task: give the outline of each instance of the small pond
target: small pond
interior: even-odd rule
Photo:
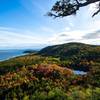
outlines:
[[[73,73],[79,75],[83,75],[87,74],[87,72],[76,70],[72,71],[75,72]]]

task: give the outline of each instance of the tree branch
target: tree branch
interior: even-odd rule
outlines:
[[[79,3],[78,5],[79,7],[83,7],[96,2],[99,2],[100,0],[90,0],[84,3]]]
[[[92,16],[93,17],[96,15],[100,12],[100,9],[96,11]]]
[[[57,1],[53,7],[51,11],[48,15],[48,16],[61,17],[70,16],[68,15],[76,14],[76,11],[79,10],[80,7],[83,7],[88,5],[91,4],[98,2],[100,2],[100,0],[87,0],[87,1],[83,3],[78,0],[74,0],[76,3],[71,2],[71,0],[67,0],[69,1],[66,0],[66,3],[64,0],[63,1],[61,0],[59,2]],[[99,9],[98,11],[94,13],[92,17],[99,13],[100,11]],[[52,13],[53,12],[55,13]]]

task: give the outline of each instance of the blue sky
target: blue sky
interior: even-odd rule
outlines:
[[[0,0],[0,49],[15,48],[36,48],[48,45],[65,43],[70,42],[81,42],[91,44],[99,44],[100,46],[100,15],[98,15],[93,18],[91,17],[93,13],[94,10],[95,12],[95,4],[82,8],[78,11],[76,16],[72,16],[64,18],[59,18],[55,19],[45,16],[45,14],[49,11],[53,4],[54,4],[55,0]]]

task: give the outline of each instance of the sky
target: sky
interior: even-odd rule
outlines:
[[[0,0],[0,49],[19,48],[41,48],[48,45],[52,45],[65,43],[72,42],[80,42],[90,44],[100,45],[100,14],[97,15],[93,18],[91,17],[93,13],[96,9],[96,4],[93,4],[86,7],[80,9],[77,13],[77,15],[67,17],[63,18],[56,18],[56,19],[46,16],[46,14],[52,7],[56,0]]]

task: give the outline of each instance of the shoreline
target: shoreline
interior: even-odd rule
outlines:
[[[0,60],[0,62],[6,61],[17,57],[23,56],[25,54],[20,54],[22,55],[18,55],[7,58]]]
[[[22,51],[22,54],[17,55],[6,58],[2,59],[0,59],[0,62],[6,61],[14,58],[24,56],[30,53],[23,53]]]

